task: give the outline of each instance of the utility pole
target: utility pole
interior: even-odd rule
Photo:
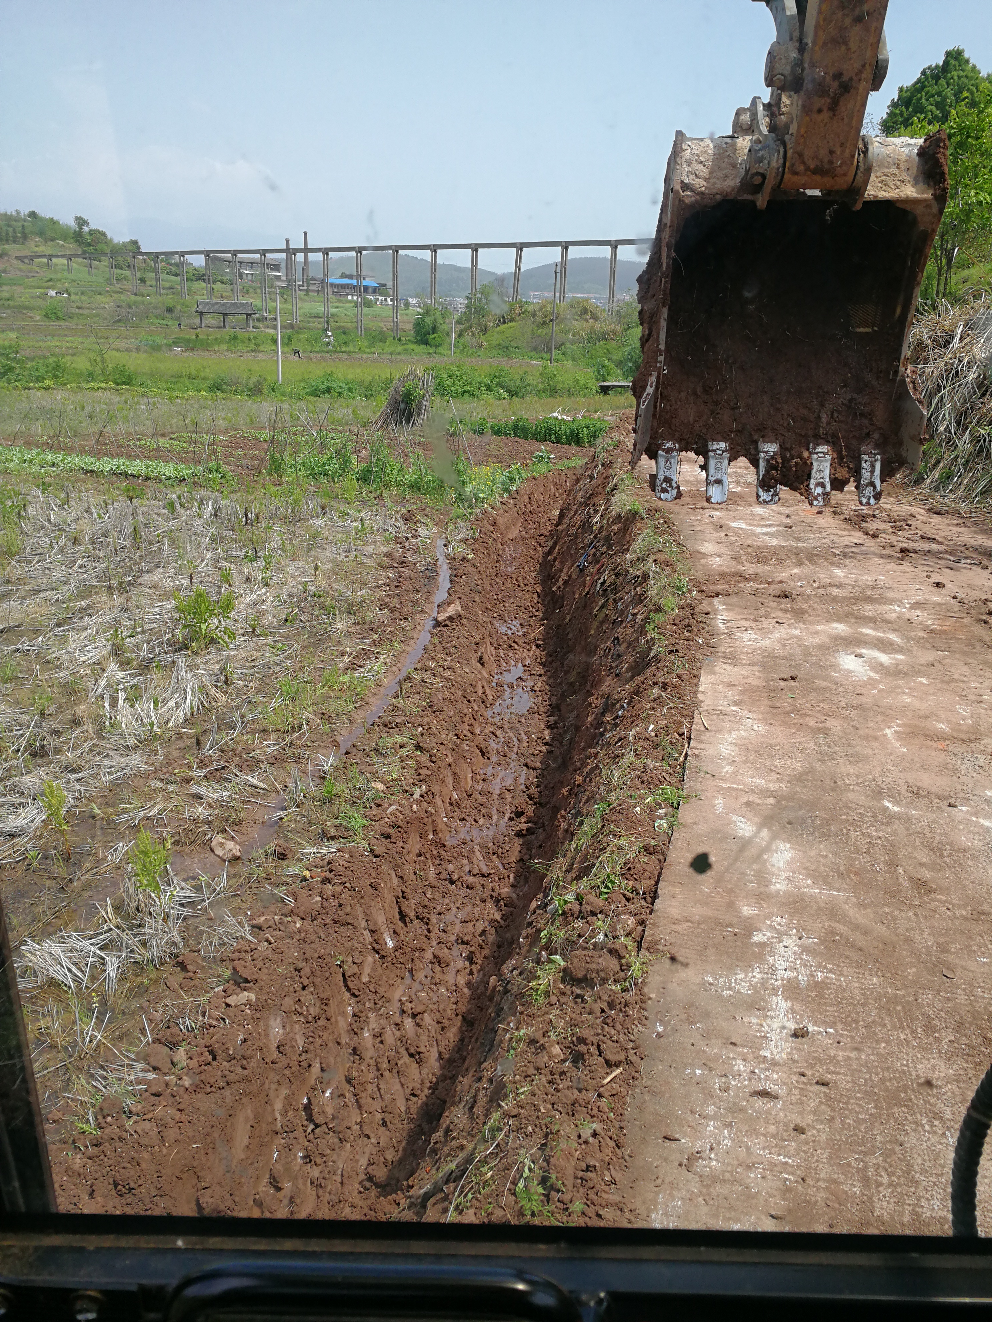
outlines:
[[[455,354],[455,330],[456,322],[454,309],[452,311],[451,343],[451,357],[453,358]]]
[[[555,338],[556,328],[556,315],[558,288],[559,263],[555,263],[554,270],[554,285],[552,305],[552,327],[550,357],[550,364],[554,365]]]
[[[281,325],[279,291],[280,287],[277,281],[275,285],[276,293],[276,317],[277,323],[276,332],[277,344],[276,348],[277,354],[277,384],[282,385],[282,358],[281,335]]]

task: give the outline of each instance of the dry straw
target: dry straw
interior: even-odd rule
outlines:
[[[915,368],[918,390],[927,411],[929,436],[917,482],[926,490],[969,503],[988,503],[992,498],[992,308],[984,295],[977,301],[955,308],[946,303],[917,317],[910,343],[910,359]]]

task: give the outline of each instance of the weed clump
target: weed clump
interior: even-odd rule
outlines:
[[[174,592],[174,605],[180,620],[182,645],[192,652],[200,651],[216,642],[228,647],[236,636],[236,630],[227,623],[234,610],[235,602],[233,593],[227,589],[216,599],[212,598],[202,586],[197,586],[192,593]]]
[[[610,421],[599,418],[566,418],[553,415],[532,421],[522,417],[490,421],[483,417],[478,418],[471,429],[478,435],[489,433],[495,436],[512,437],[549,444],[580,446],[594,446],[608,430]]]
[[[168,840],[164,845],[155,840],[145,828],[141,828],[131,850],[135,881],[139,892],[150,893],[160,900],[162,895],[160,877],[168,862]]]
[[[68,801],[68,796],[63,786],[54,780],[46,780],[43,785],[40,800],[48,826],[61,835],[67,856],[71,853],[68,837],[68,825],[65,814]]]

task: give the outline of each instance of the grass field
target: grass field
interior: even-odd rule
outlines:
[[[623,401],[598,394],[599,364],[589,361],[591,325],[614,348],[631,337],[631,309],[610,320],[591,305],[569,306],[562,315],[555,365],[541,349],[549,310],[512,310],[504,319],[480,306],[478,322],[461,318],[454,356],[413,341],[414,309],[401,311],[399,339],[393,339],[391,307],[366,306],[364,339],[354,333],[355,303],[334,299],[331,311],[333,348],[323,335],[323,296],[300,294],[300,324],[283,324],[283,381],[277,384],[274,322],[259,322],[256,331],[196,327],[195,302],[205,293],[201,270],[189,269],[189,299],[179,299],[178,276],[163,269],[163,296],[155,297],[150,264],[139,276],[138,294],[131,294],[130,273],[120,258],[116,285],[109,285],[106,262],[97,262],[91,275],[78,257],[70,274],[59,261],[49,270],[43,258],[30,265],[9,252],[0,256],[0,436],[9,445],[51,447],[62,452],[207,464],[217,442],[228,453],[233,440],[287,428],[362,429],[378,414],[396,377],[413,364],[434,372],[434,412],[454,428],[474,429],[478,418],[540,417],[555,413],[615,418]],[[240,292],[260,307],[259,290],[246,283]],[[220,298],[232,292],[218,275],[212,293]]]

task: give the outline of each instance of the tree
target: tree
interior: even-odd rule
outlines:
[[[413,336],[416,343],[435,348],[440,348],[444,341],[447,324],[447,316],[445,310],[439,307],[431,305],[425,305],[420,310],[413,323]]]
[[[880,126],[884,134],[912,136],[910,129],[919,121],[935,127],[948,127],[952,110],[966,101],[974,103],[992,88],[992,75],[983,75],[980,70],[967,56],[961,46],[946,50],[942,63],[925,67],[915,81],[907,86],[900,86],[897,96],[891,101]]]
[[[81,245],[86,231],[89,227],[90,223],[87,218],[77,214],[73,218],[73,232],[76,242]]]
[[[965,101],[951,109],[948,126],[949,195],[933,251],[937,298],[946,298],[949,293],[951,276],[955,261],[962,251],[973,260],[980,259],[987,249],[992,232],[992,87],[975,94],[976,104]]]
[[[942,127],[947,131],[949,187],[948,200],[931,255],[936,298],[948,298],[954,265],[961,253],[973,261],[984,258],[992,232],[992,76],[983,74],[959,47],[947,51],[941,64],[926,67],[912,85],[901,87],[880,125],[885,133],[922,137]]]

